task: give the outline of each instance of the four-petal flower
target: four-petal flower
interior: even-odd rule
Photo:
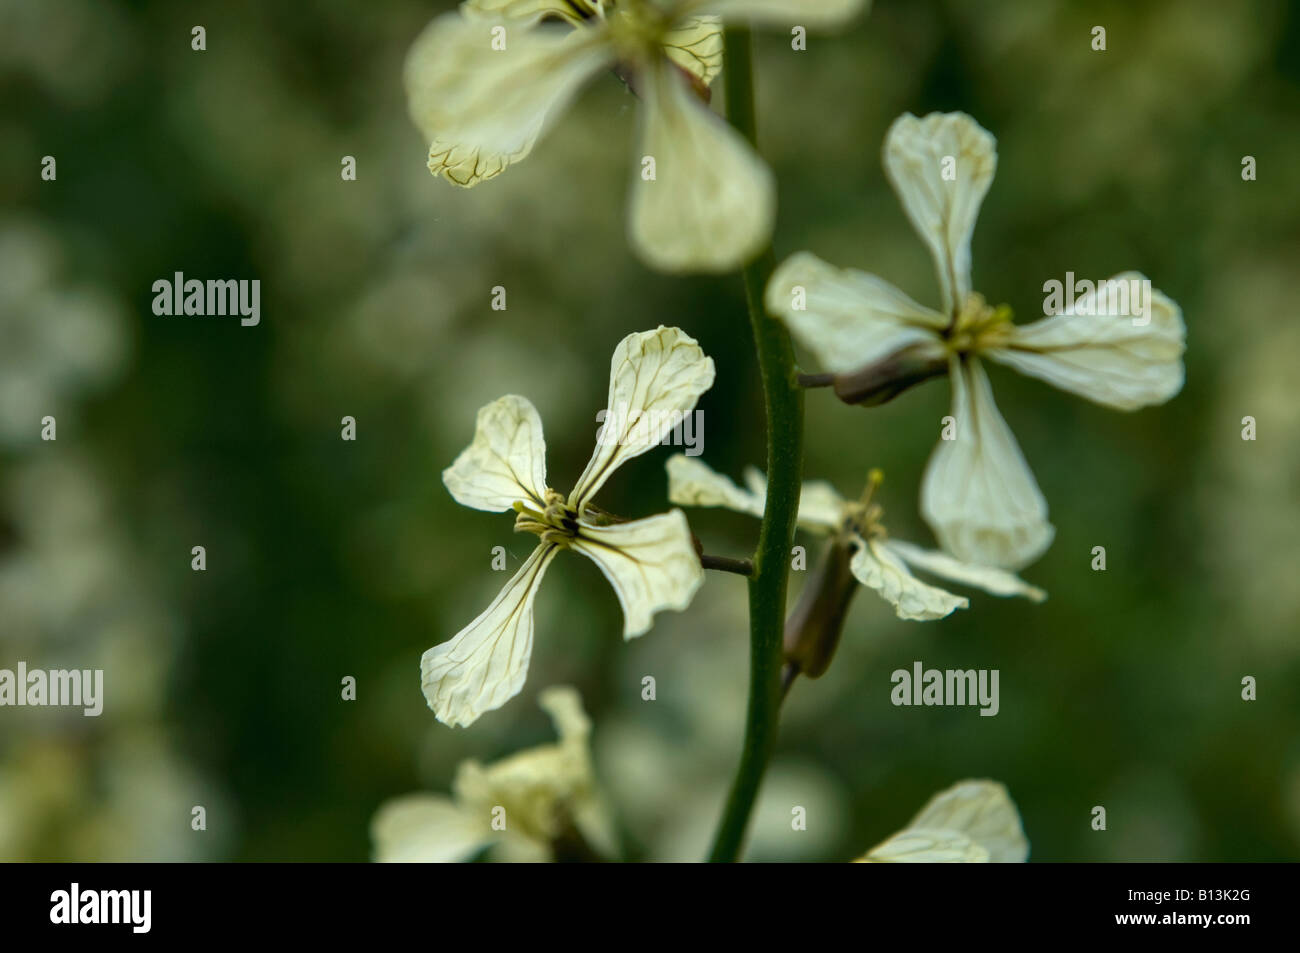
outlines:
[[[467,188],[497,175],[526,156],[587,79],[605,67],[616,66],[643,99],[640,156],[654,158],[654,177],[638,174],[633,180],[628,236],[636,252],[651,266],[664,271],[730,271],[754,257],[770,238],[776,205],[773,175],[742,136],[710,111],[699,95],[722,68],[722,21],[830,26],[845,22],[864,6],[861,0],[472,0],[455,13],[436,18],[415,42],[406,62],[405,78],[412,118],[431,142],[429,164],[432,172]]]
[[[871,367],[905,354],[913,366],[946,363],[953,390],[954,438],[941,440],[929,462],[921,489],[921,512],[945,549],[964,561],[1017,569],[1033,561],[1049,546],[1055,532],[1047,519],[1047,504],[1010,429],[996,407],[981,359],[985,357],[1107,406],[1126,411],[1166,402],[1182,388],[1185,327],[1178,305],[1158,291],[1143,292],[1142,316],[1134,315],[1134,301],[1122,308],[1109,307],[1133,281],[1146,288],[1146,279],[1134,272],[1117,276],[1058,313],[1027,325],[1013,325],[1007,308],[992,308],[971,288],[970,241],[979,207],[992,181],[996,164],[995,139],[968,115],[957,113],[899,117],[889,131],[884,144],[884,168],[909,218],[935,258],[943,310],[927,309],[876,275],[831,266],[805,251],[792,256],[777,269],[767,287],[766,305],[830,373],[872,378]]]
[[[951,581],[977,587],[999,596],[1022,596],[1038,602],[1047,598],[1044,592],[1004,570],[960,561],[944,553],[927,550],[904,541],[889,538],[881,522],[882,508],[871,500],[880,477],[874,472],[866,490],[859,500],[846,500],[826,481],[807,481],[802,486],[797,517],[800,528],[830,538],[853,551],[848,565],[854,577],[891,604],[900,619],[925,621],[942,618],[970,604],[967,599],[923,582],[911,573],[910,566]],[[667,460],[670,501],[681,505],[720,506],[761,517],[766,503],[766,480],[754,467],[746,469],[746,490],[697,460],[678,454]]]
[[[575,689],[563,685],[541,692],[538,703],[551,716],[560,741],[529,749],[486,766],[472,760],[460,764],[452,785],[453,797],[419,793],[392,800],[382,805],[371,824],[375,858],[378,862],[457,862],[467,860],[488,846],[496,860],[541,861],[553,859],[557,845],[569,843],[606,857],[615,853],[616,841],[611,818],[596,785],[590,750],[591,723]]]
[[[607,408],[612,416],[601,432],[592,459],[567,498],[547,485],[542,425],[535,407],[525,398],[510,394],[480,409],[473,442],[443,474],[444,484],[459,504],[495,512],[516,511],[515,531],[535,533],[541,542],[488,608],[453,638],[426,651],[421,661],[423,692],[438,719],[450,725],[469,725],[484,712],[496,709],[522,690],[532,649],[534,598],[547,567],[558,553],[571,548],[594,561],[615,590],[625,616],[624,637],[629,639],[647,632],[657,611],[685,609],[703,580],[703,572],[685,516],[680,510],[632,521],[620,521],[592,506],[592,497],[620,465],[656,446],[714,381],[714,362],[680,329],[660,326],[657,330],[628,335],[616,348],[612,360]]]

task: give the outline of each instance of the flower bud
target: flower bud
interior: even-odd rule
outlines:
[[[844,621],[853,596],[859,587],[850,569],[852,552],[850,547],[837,541],[827,547],[801,593],[798,603],[787,620],[784,632],[784,659],[800,673],[810,678],[817,678],[827,670],[838,644]]]
[[[872,406],[884,404],[911,387],[933,377],[948,373],[948,356],[943,350],[928,342],[909,345],[887,357],[853,372],[835,375],[833,385],[837,397],[846,404]]]

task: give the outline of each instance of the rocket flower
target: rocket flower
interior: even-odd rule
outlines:
[[[800,528],[825,537],[850,554],[848,566],[854,578],[891,604],[900,619],[925,621],[944,618],[957,608],[968,608],[969,600],[928,584],[912,575],[909,566],[956,583],[974,586],[999,596],[1022,596],[1041,603],[1047,594],[1008,572],[996,568],[960,562],[947,554],[930,550],[890,537],[882,521],[883,509],[873,498],[882,480],[880,471],[873,470],[861,498],[847,501],[826,481],[805,481],[801,490],[797,520]],[[720,506],[762,518],[766,499],[766,480],[756,468],[747,468],[744,489],[698,460],[679,454],[667,460],[670,501],[679,505]]]
[[[767,310],[784,321],[794,337],[818,359],[840,398],[850,403],[878,402],[923,379],[947,372],[952,382],[955,433],[939,443],[928,464],[921,490],[921,512],[944,548],[961,560],[1017,570],[1034,560],[1048,548],[1055,532],[1047,519],[1048,506],[1008,426],[995,405],[982,360],[987,358],[1113,409],[1130,410],[1163,403],[1182,389],[1185,328],[1180,308],[1135,271],[1099,283],[1057,313],[1025,325],[1013,324],[1008,306],[991,307],[971,286],[970,242],[979,207],[993,179],[996,163],[995,138],[966,114],[933,114],[921,119],[907,113],[893,123],[883,148],[884,169],[911,223],[934,257],[941,294],[941,310],[924,307],[876,275],[829,265],[808,252],[797,253],[777,268],[766,290]]]
[[[844,23],[864,6],[863,0],[467,0],[458,12],[436,17],[415,42],[406,60],[405,79],[411,117],[430,142],[429,170],[455,184],[471,188],[523,159],[591,76],[612,66],[642,100],[639,156],[654,159],[653,178],[640,166],[632,184],[628,232],[633,249],[652,267],[668,272],[734,270],[755,256],[769,241],[776,209],[773,174],[744,139],[705,105],[709,86],[722,67],[722,22],[746,22],[823,27]]]
[[[541,693],[538,703],[551,717],[560,741],[529,749],[486,766],[472,760],[460,764],[452,784],[453,797],[420,793],[395,799],[381,806],[371,823],[375,859],[380,862],[457,862],[471,859],[486,846],[495,860],[531,861],[612,856],[617,848],[612,822],[596,784],[591,761],[591,724],[575,689],[556,686]]]
[[[952,582],[976,587],[999,596],[1021,596],[1040,603],[1047,594],[1005,570],[973,564],[890,537],[882,523],[883,509],[873,498],[883,476],[873,469],[863,494],[856,500],[846,500],[826,481],[807,481],[802,486],[797,516],[798,527],[830,540],[825,553],[805,584],[798,603],[785,623],[784,650],[787,679],[799,674],[819,678],[828,668],[838,644],[849,605],[861,583],[892,605],[899,619],[923,621],[940,619],[969,604],[968,599],[927,583],[912,574],[913,568]],[[699,461],[678,454],[667,461],[670,501],[681,505],[720,506],[762,518],[766,500],[766,480],[755,468],[747,468],[744,489]]]
[[[612,358],[607,408],[612,418],[602,429],[589,464],[567,497],[548,485],[542,424],[534,406],[524,397],[509,394],[480,409],[473,441],[441,475],[449,492],[461,505],[491,512],[515,511],[515,531],[536,534],[540,543],[488,608],[453,638],[424,652],[421,663],[423,692],[437,719],[451,726],[471,724],[486,711],[497,709],[523,688],[532,647],[534,599],[547,568],[558,554],[572,549],[595,562],[614,588],[624,614],[624,638],[630,639],[648,632],[656,611],[686,609],[704,577],[685,515],[679,509],[638,520],[623,521],[597,508],[591,499],[620,465],[656,446],[714,382],[714,362],[681,329],[663,327],[626,336],[617,347]]]

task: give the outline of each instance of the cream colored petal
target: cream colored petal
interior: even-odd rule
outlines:
[[[833,534],[839,529],[844,517],[846,501],[828,481],[813,480],[802,483],[797,519],[799,525],[805,529]]]
[[[1013,573],[991,567],[960,561],[943,552],[927,550],[904,541],[889,539],[885,545],[911,567],[922,570],[950,581],[976,587],[997,596],[1020,596],[1035,602],[1043,602],[1048,595],[1044,590],[1026,583]]]
[[[872,862],[973,862],[1020,863],[1027,860],[1029,849],[1016,808],[1003,784],[986,780],[967,780],[935,795],[913,819],[905,829],[871,850],[862,860]]]
[[[603,31],[581,30],[448,14],[435,19],[416,40],[406,60],[404,77],[411,117],[429,141],[452,149],[459,162],[472,153],[487,163],[518,160],[530,148],[573,97],[582,82],[613,59]],[[493,29],[504,28],[505,49],[493,49]]]
[[[722,68],[723,58],[723,35],[721,21],[715,17],[689,17],[676,23],[667,33],[663,41],[665,54],[671,61],[697,78],[705,85],[710,85]]]
[[[428,166],[431,172],[458,186],[468,188],[502,173],[512,164],[521,160],[530,152],[533,144],[531,140],[522,146],[520,150],[511,155],[487,153],[480,149],[465,147],[435,139],[429,149]]]
[[[762,518],[764,507],[764,495],[741,489],[730,478],[718,473],[696,458],[687,457],[683,454],[676,454],[668,459],[666,466],[669,480],[668,494],[670,502],[680,505],[703,507],[722,507]]]
[[[612,820],[596,786],[590,751],[591,724],[576,690],[566,685],[547,689],[539,695],[538,704],[551,716],[560,742],[535,746],[485,766],[471,760],[461,764],[452,787],[458,802],[467,813],[489,819],[496,808],[503,809],[508,838],[493,849],[498,859],[548,859],[553,840],[564,833],[570,824],[575,825],[594,849],[611,858],[617,851],[617,841]],[[547,857],[533,857],[542,847]]]
[[[1181,390],[1184,380],[1185,325],[1179,306],[1157,290],[1145,291],[1147,278],[1131,271],[1111,278],[1098,293],[1085,296],[1064,312],[1015,329],[1011,347],[987,351],[988,357],[1067,391],[1120,410],[1132,410],[1165,402]],[[1128,313],[1092,314],[1096,310],[1122,311]]]
[[[968,608],[968,600],[927,584],[913,576],[902,561],[877,540],[859,540],[850,564],[850,570],[860,583],[874,590],[895,607],[896,614],[901,619],[923,621],[944,618],[957,608]]]
[[[912,224],[931,251],[939,275],[945,313],[952,314],[955,305],[962,303],[971,290],[970,241],[981,203],[993,179],[996,167],[996,140],[966,113],[932,113],[921,119],[909,113],[898,118],[887,133],[884,148],[884,169]]]
[[[703,581],[703,571],[685,515],[678,509],[667,513],[629,522],[600,527],[582,523],[579,536],[571,546],[594,561],[614,588],[625,616],[624,638],[630,639],[649,631],[654,613],[668,609],[682,611],[688,606]]]
[[[944,548],[962,561],[1012,570],[1022,568],[1042,554],[1051,543],[1055,531],[1047,519],[1048,507],[1010,429],[996,407],[985,371],[975,357],[966,361],[952,360],[950,372],[954,395],[952,415],[955,419],[955,440],[940,440],[927,465],[921,488],[921,513]]]
[[[694,407],[699,397],[714,383],[714,362],[703,353],[697,342],[680,329],[661,326],[654,331],[629,334],[618,344],[612,358],[606,415],[594,453],[570,495],[569,506],[580,512],[613,472],[625,462],[654,448]]]
[[[989,853],[985,848],[967,836],[956,831],[919,829],[909,828],[899,832],[875,847],[866,855],[856,861],[860,863],[986,863],[990,861]]]
[[[574,824],[588,844],[604,857],[613,858],[618,852],[618,838],[612,814],[597,786],[591,762],[590,742],[592,723],[584,709],[578,692],[570,686],[558,686],[547,689],[539,697],[539,704],[552,717],[561,745],[581,767],[575,772],[581,781],[576,786],[576,794],[567,801]]]
[[[499,708],[522,689],[526,677],[533,639],[533,602],[546,569],[558,551],[556,546],[544,544],[538,546],[485,611],[450,640],[427,650],[421,660],[423,693],[438,720],[450,726],[473,724],[484,712]]]
[[[446,797],[430,795],[410,795],[388,801],[379,808],[371,823],[373,858],[376,862],[456,863],[468,860],[493,839],[494,835],[487,820],[474,817],[461,809]]]
[[[628,227],[631,246],[649,266],[664,272],[723,272],[737,270],[768,244],[772,231],[776,206],[774,176],[744,138],[700,101],[679,71],[660,63],[648,68],[643,89],[641,147],[632,181]],[[646,179],[643,157],[654,158],[655,178]]]
[[[871,0],[701,0],[698,8],[718,15],[732,22],[751,22],[762,25],[787,26],[801,25],[809,28],[818,29],[841,26],[869,7]]]
[[[582,24],[583,20],[567,0],[464,0],[458,9],[464,16],[494,20],[505,19],[530,24],[547,17],[560,19],[574,25]]]
[[[746,489],[740,488],[729,478],[716,472],[698,460],[678,454],[668,460],[669,486],[669,500],[675,504],[705,507],[720,506],[762,518],[766,502],[766,479],[756,468],[747,467],[745,473]],[[824,534],[832,534],[838,531],[843,517],[845,501],[831,485],[824,481],[807,481],[802,485],[797,520],[802,528]]]
[[[987,850],[991,863],[1026,862],[1029,849],[1017,809],[1004,785],[990,780],[965,780],[934,796],[909,824],[912,829],[938,829],[958,831],[968,836]]]
[[[838,532],[844,520],[846,501],[828,481],[813,480],[804,482],[801,487],[797,521],[800,528],[823,535],[833,535]],[[750,492],[758,501],[758,515],[762,515],[766,502],[767,482],[765,476],[757,468],[750,466],[745,469],[744,480]]]
[[[478,410],[474,440],[442,474],[444,484],[455,499],[464,506],[494,512],[508,511],[516,501],[532,500],[542,506],[546,487],[545,446],[540,418],[532,403],[522,396],[507,395]]]
[[[948,324],[947,318],[919,304],[878,276],[851,269],[835,268],[807,251],[794,254],[777,268],[768,283],[765,295],[766,310],[784,321],[794,338],[815,356],[821,369],[839,373],[857,370],[913,343],[938,342],[938,332]]]
[[[539,694],[538,704],[551,718],[557,734],[562,744],[573,744],[585,747],[589,739],[592,727],[590,719],[583,707],[580,695],[572,686],[552,686]]]

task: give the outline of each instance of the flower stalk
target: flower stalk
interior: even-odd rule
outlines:
[[[749,583],[751,664],[744,747],[728,799],[714,837],[710,862],[732,862],[738,859],[761,783],[775,746],[782,695],[783,641],[789,560],[795,527],[802,475],[803,393],[797,385],[793,349],[785,326],[764,314],[764,291],[776,263],[770,247],[741,270],[764,394],[767,451],[766,468],[768,481],[766,503]],[[756,126],[752,82],[751,37],[748,29],[727,27],[724,39],[724,72],[727,121],[756,147]]]

